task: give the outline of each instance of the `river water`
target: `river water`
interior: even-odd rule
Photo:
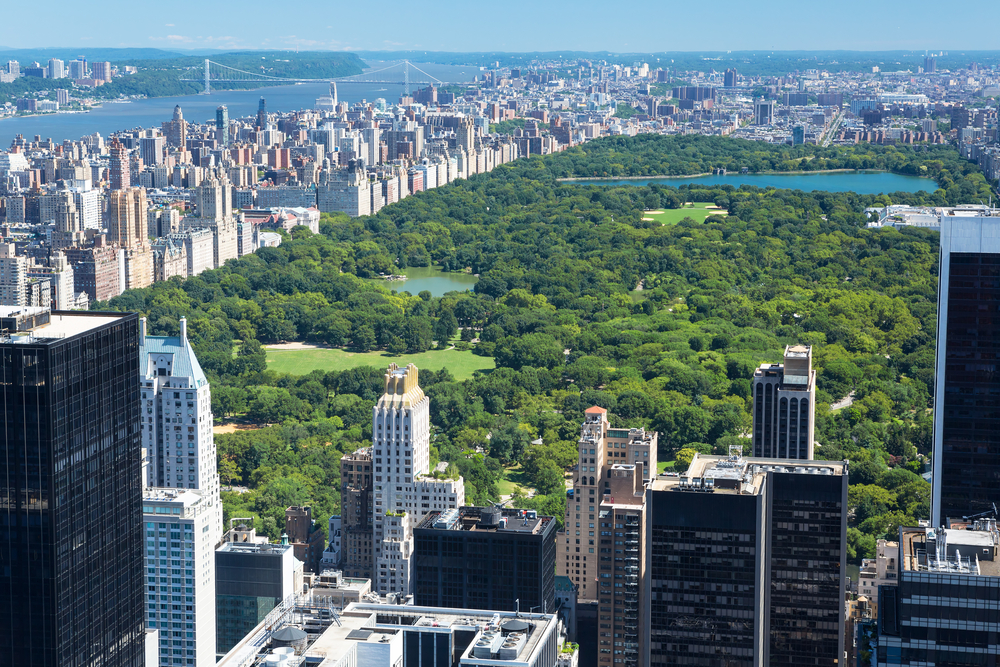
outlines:
[[[776,174],[715,175],[691,177],[635,179],[584,179],[572,181],[573,184],[610,186],[643,186],[652,183],[674,187],[685,185],[703,185],[707,186],[730,185],[737,187],[747,185],[807,191],[854,192],[861,194],[879,194],[897,192],[935,191],[938,186],[932,179],[875,171],[848,171],[844,172],[827,172]]]
[[[124,103],[106,103],[90,112],[0,119],[0,148],[6,148],[18,133],[30,139],[37,135],[60,142],[67,139],[73,140],[97,132],[106,138],[113,132],[140,127],[159,127],[161,123],[171,119],[175,105],[181,105],[185,118],[190,122],[214,122],[216,107],[227,105],[230,119],[256,115],[260,97],[265,97],[269,111],[289,111],[313,108],[317,98],[328,94],[329,84],[325,82],[262,88],[246,91],[215,91],[210,95],[198,95],[142,99]],[[390,104],[397,102],[403,90],[400,85],[389,83],[382,84],[338,82],[338,100],[350,103],[383,98]],[[478,67],[414,63],[434,77],[445,81],[469,81],[481,74]],[[411,68],[411,80],[426,80],[425,76]],[[384,67],[386,63],[368,62],[373,69]],[[390,71],[397,79],[402,79],[402,69]],[[425,84],[411,84],[412,91]]]

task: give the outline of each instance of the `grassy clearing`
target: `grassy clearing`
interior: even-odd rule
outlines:
[[[472,351],[446,350],[433,350],[423,353],[399,356],[394,356],[384,352],[355,353],[340,349],[325,349],[287,350],[266,349],[268,368],[277,372],[298,375],[305,375],[317,369],[328,371],[336,370],[341,371],[360,366],[372,366],[378,368],[383,368],[394,362],[401,366],[413,363],[419,368],[436,371],[447,368],[457,380],[464,380],[472,377],[475,371],[496,368],[493,358],[474,355]]]
[[[662,224],[676,224],[686,217],[690,217],[697,222],[703,222],[709,215],[725,215],[728,213],[723,209],[707,208],[715,205],[710,203],[693,203],[689,202],[679,209],[667,209],[660,211],[653,212],[647,211],[643,213],[643,219],[649,218]]]
[[[657,469],[658,474],[663,472],[668,469],[674,471],[675,461],[662,461],[658,462]]]
[[[519,489],[523,495],[528,495],[528,491],[534,491],[526,474],[519,464],[505,469],[502,478],[498,483],[499,490],[501,495],[512,495],[515,491]]]

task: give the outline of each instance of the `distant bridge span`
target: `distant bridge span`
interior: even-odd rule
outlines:
[[[407,60],[400,61],[381,68],[355,75],[333,78],[308,78],[278,77],[260,73],[250,72],[220,64],[205,58],[203,68],[199,66],[190,68],[179,79],[183,81],[203,82],[205,89],[203,94],[210,94],[212,83],[300,83],[311,82],[368,83],[402,85],[404,95],[410,95],[410,84],[431,85],[466,84],[472,82],[445,82],[431,75]],[[409,76],[411,67],[429,80],[414,80]],[[385,77],[372,76],[385,72]],[[400,72],[403,78],[398,80]]]

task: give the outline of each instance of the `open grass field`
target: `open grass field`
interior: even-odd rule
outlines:
[[[505,496],[512,495],[519,487],[524,495],[528,495],[528,491],[534,491],[525,473],[519,464],[505,469],[502,477],[498,484],[500,494]]]
[[[709,215],[726,215],[727,212],[723,209],[714,208],[714,204],[708,203],[695,203],[687,202],[682,208],[676,209],[667,209],[659,211],[647,211],[643,213],[643,219],[657,221],[663,224],[676,224],[686,217],[690,217],[697,222],[703,222]]]
[[[383,352],[354,353],[340,349],[321,348],[317,349],[283,350],[266,349],[268,368],[277,372],[304,375],[318,369],[326,371],[335,370],[344,370],[360,366],[372,366],[378,368],[386,368],[392,361],[402,366],[412,362],[420,369],[437,371],[446,367],[458,381],[472,378],[474,371],[496,368],[493,358],[474,355],[472,351],[446,350],[434,350],[413,355],[393,356]]]
[[[667,470],[673,471],[674,467],[675,461],[662,461],[658,462],[657,469],[658,474],[663,472]]]

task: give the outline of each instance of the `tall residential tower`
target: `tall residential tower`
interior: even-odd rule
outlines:
[[[813,459],[814,443],[816,371],[811,368],[812,347],[799,345],[786,347],[784,354],[784,364],[762,364],[755,372],[751,383],[753,403],[752,455],[758,457],[809,460]]]

